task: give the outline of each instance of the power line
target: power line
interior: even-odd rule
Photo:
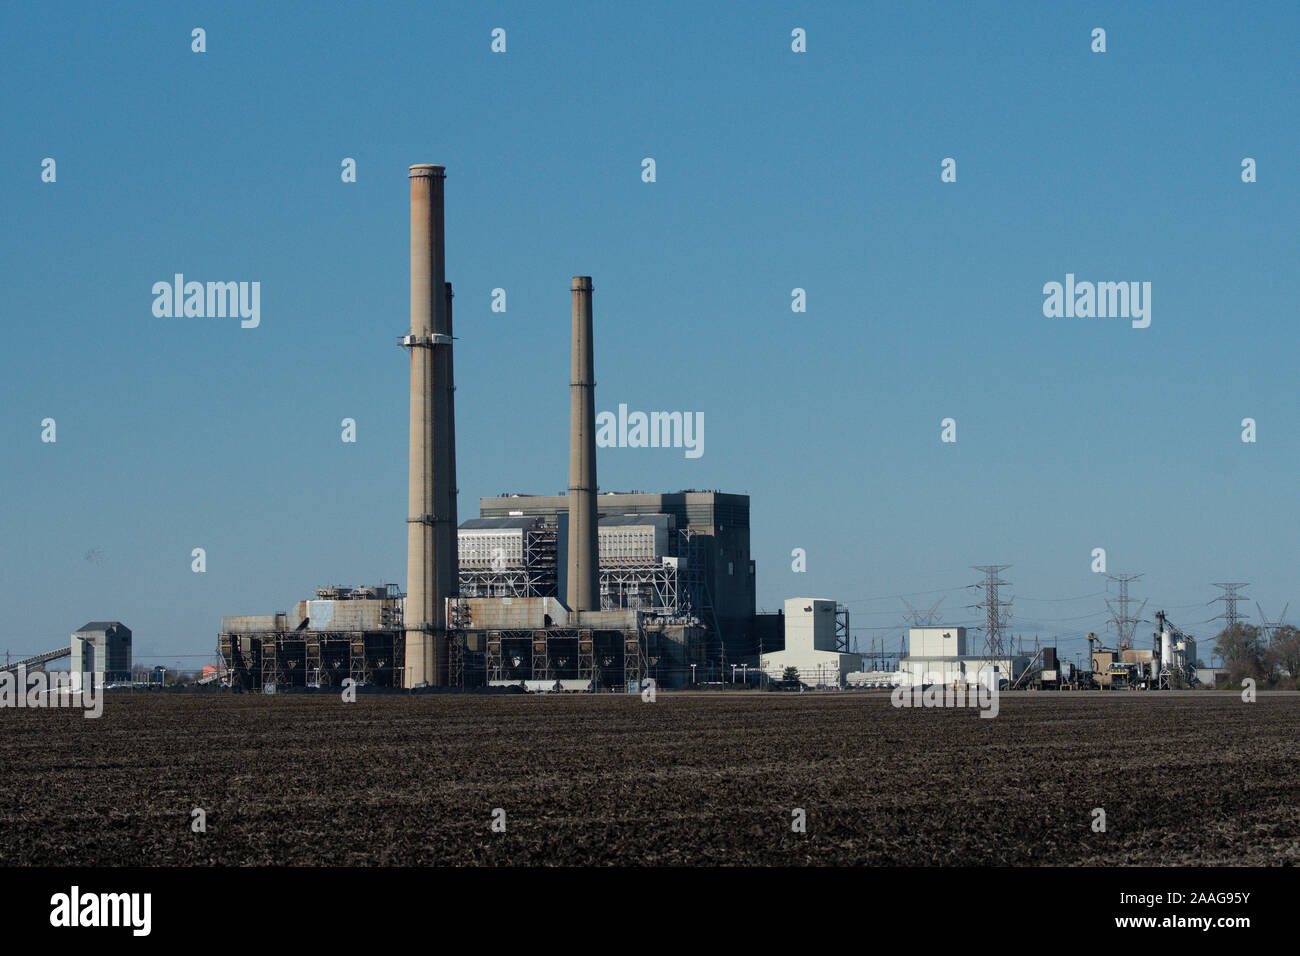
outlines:
[[[1039,617],[1025,618],[1020,619],[1028,624],[1035,623],[1042,623],[1065,622],[1095,618],[1098,612],[1090,612],[1090,613],[1064,618],[1043,618]]]
[[[1045,603],[1059,603],[1077,601],[1104,595],[1109,592],[1104,591],[1100,592],[1093,592],[1088,594],[1075,597],[1063,598],[1054,598],[1046,599],[1022,596],[1017,594],[1016,599],[1022,601],[1029,601]]]
[[[893,594],[846,600],[837,603],[846,604],[864,603],[869,601],[890,600],[899,599],[907,597],[943,593],[955,591],[967,590],[969,586],[961,586],[898,594]]]
[[[911,619],[914,627],[936,626],[943,616],[937,614],[937,610],[943,599],[942,596],[932,604],[927,610],[920,611],[903,598],[899,598],[907,608],[909,613],[905,615]]]
[[[855,632],[880,631],[906,632],[910,626],[906,621],[898,624],[873,626],[869,625],[855,625],[850,629]],[[972,627],[980,623],[976,620],[961,620],[963,621],[946,622],[938,626],[947,628],[964,627]]]

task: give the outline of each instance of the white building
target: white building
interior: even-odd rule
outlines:
[[[840,652],[835,643],[836,602],[832,600],[807,598],[786,599],[784,607],[785,650],[762,655],[761,668],[770,679],[781,680],[787,668],[795,667],[801,682],[810,686],[843,686],[847,675],[861,667],[861,655]]]
[[[1012,682],[1028,667],[1030,657],[1023,655],[1009,655],[998,660],[989,660],[980,655],[977,648],[968,646],[966,627],[925,626],[909,628],[908,654],[899,659],[897,677],[899,683],[905,685],[955,684],[999,686]]]

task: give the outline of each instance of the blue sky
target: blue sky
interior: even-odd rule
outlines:
[[[456,295],[460,516],[476,515],[478,497],[511,490],[553,494],[566,486],[569,277],[594,276],[598,407],[703,412],[706,454],[692,461],[675,449],[602,449],[598,473],[603,490],[709,488],[750,493],[760,606],[810,594],[849,602],[862,644],[900,637],[900,593],[925,606],[941,596],[945,622],[976,621],[973,564],[1011,563],[1012,633],[1062,637],[1071,656],[1108,616],[1091,549],[1105,547],[1109,571],[1146,574],[1132,592],[1205,639],[1217,581],[1247,581],[1269,615],[1300,601],[1296,376],[1298,6],[1275,4],[489,4],[467,10],[428,4],[128,4],[49,4],[0,12],[0,156],[5,346],[0,351],[0,571],[9,604],[1,644],[17,653],[54,646],[87,620],[120,618],[135,630],[137,659],[209,661],[222,614],[283,611],[324,583],[404,582],[408,363],[394,341],[408,328],[408,164],[447,165],[447,267]],[[241,330],[237,319],[155,318],[151,285],[180,271],[190,279],[260,281],[261,327]],[[1152,321],[1044,318],[1042,285],[1078,279],[1152,282]],[[358,443],[340,442],[342,418],[357,419]],[[940,183],[943,158],[957,159],[957,183]],[[957,443],[940,443],[943,418],[957,419]],[[192,548],[206,548],[207,573],[190,572]],[[1092,28],[1107,30],[1107,53],[1090,52]],[[357,159],[357,183],[340,181],[342,158]],[[192,28],[206,29],[207,53],[190,52]],[[43,418],[57,420],[57,443],[40,442]],[[1256,159],[1258,182],[1241,182],[1242,158]],[[488,49],[495,27],[508,31],[504,55]],[[790,51],[793,28],[807,30],[807,53]],[[1244,417],[1257,420],[1258,442],[1240,441]],[[807,573],[790,571],[794,547],[807,550]],[[41,182],[42,158],[57,160],[57,182]],[[807,312],[791,312],[792,288],[807,290]],[[656,159],[657,182],[641,182],[642,158]],[[495,287],[507,289],[507,312],[489,309]]]

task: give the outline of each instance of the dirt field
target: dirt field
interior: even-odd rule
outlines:
[[[1235,694],[1101,693],[1003,695],[997,719],[979,719],[977,711],[894,709],[886,692],[826,694],[661,694],[653,704],[634,697],[362,697],[352,705],[332,696],[110,695],[99,721],[70,710],[0,710],[0,865],[23,864],[1263,864],[1300,863],[1300,694],[1266,695],[1246,705]],[[192,809],[207,813],[207,833],[191,832]],[[806,810],[807,833],[791,832],[793,809]],[[491,832],[493,808],[505,809],[506,833]],[[1092,832],[1093,807],[1106,813],[1106,833]]]

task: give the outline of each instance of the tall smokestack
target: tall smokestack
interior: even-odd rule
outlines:
[[[443,685],[447,682],[447,654],[445,598],[457,595],[457,575],[452,352],[449,287],[445,281],[444,217],[443,196],[445,169],[442,165],[421,164],[410,166],[410,332],[402,342],[410,350],[411,374],[410,401],[407,595],[404,620],[406,635],[404,686]]]
[[[597,489],[594,390],[592,303],[592,282],[590,277],[575,276],[572,286],[571,431],[568,528],[567,603],[571,611],[600,611],[596,496]]]
[[[446,361],[445,376],[447,397],[448,421],[447,454],[444,458],[447,466],[445,485],[448,491],[446,511],[448,516],[447,528],[450,536],[447,546],[450,590],[447,595],[453,598],[459,597],[458,549],[458,526],[455,427],[454,392],[454,373],[451,346],[439,352]],[[453,297],[452,282],[445,282],[446,336],[454,340],[452,304]]]

